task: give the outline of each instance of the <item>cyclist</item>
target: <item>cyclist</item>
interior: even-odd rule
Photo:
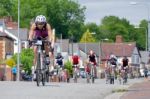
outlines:
[[[88,58],[88,62],[93,64],[94,65],[95,77],[97,77],[96,73],[96,69],[97,61],[96,55],[93,50],[90,50]]]
[[[54,37],[52,36],[52,32],[50,24],[47,23],[46,18],[46,17],[42,15],[38,15],[35,20],[35,21],[31,26],[29,33],[29,38],[28,36],[29,44],[31,47],[31,42],[29,41],[33,41],[31,40],[41,37],[46,39],[50,41],[51,43],[50,47],[48,44],[44,44],[45,52],[46,50],[47,57],[52,56],[54,43]],[[34,67],[36,63],[36,53],[37,47],[35,46],[33,46],[34,54]]]
[[[109,59],[110,65],[113,65],[113,67],[116,67],[117,63],[117,57],[113,54],[111,54]]]
[[[51,41],[51,45],[47,44],[44,44],[44,48],[46,52],[46,58],[47,62],[46,60],[46,65],[49,65],[50,63],[49,55],[50,57],[54,54],[52,54],[53,52],[54,40],[54,36],[53,38],[51,27],[49,23],[47,23],[46,18],[46,17],[42,15],[37,15],[39,16],[36,16],[35,22],[31,25],[28,38],[29,42],[29,44],[30,48],[32,44],[31,45],[31,41],[34,39],[41,38],[47,39],[50,43]],[[37,52],[36,54],[37,50],[37,47],[35,46],[31,47],[33,48],[34,54],[34,58],[33,62],[34,66],[34,69],[36,69],[36,64]],[[48,69],[47,72],[48,73],[49,73]],[[32,78],[35,79],[37,78]],[[36,77],[35,75],[34,77]]]
[[[57,53],[57,55],[55,59],[56,59],[56,64],[57,64],[61,67],[59,68],[63,68],[63,55],[62,57],[61,53]]]
[[[116,75],[112,77],[116,77],[114,78],[117,79],[117,57],[113,54],[111,54],[109,60],[110,68],[112,68],[111,73],[112,71],[112,74]]]
[[[72,59],[73,71],[73,77],[75,81],[76,82],[77,82],[77,78],[79,75],[79,55],[78,57],[77,53],[74,53],[73,57],[72,55]]]
[[[129,60],[128,59],[125,55],[124,58],[122,60],[122,65],[123,67],[127,67],[128,65]]]
[[[78,57],[77,53],[74,53],[73,57],[72,55],[72,60],[73,68],[74,68],[76,64],[77,68],[79,64],[79,55]]]

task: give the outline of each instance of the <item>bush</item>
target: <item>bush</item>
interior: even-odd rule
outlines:
[[[73,73],[72,63],[68,60],[64,65],[64,68],[68,70],[70,75],[74,74]]]
[[[15,61],[11,58],[9,59],[7,59],[5,63],[12,68],[12,67],[16,65]]]

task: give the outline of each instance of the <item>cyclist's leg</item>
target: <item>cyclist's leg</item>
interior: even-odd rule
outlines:
[[[33,75],[32,73],[33,77],[33,80],[37,79],[36,78],[36,73],[35,75],[36,71],[36,67],[37,63],[36,64],[37,60],[36,62],[37,58],[37,47],[35,46],[33,46],[34,57],[33,62],[33,70],[32,68],[33,72]]]
[[[36,66],[37,54],[37,47],[35,46],[33,46],[34,58],[33,62],[34,66]]]

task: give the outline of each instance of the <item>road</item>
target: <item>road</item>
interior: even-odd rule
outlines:
[[[37,87],[35,82],[25,82],[19,81],[21,82],[16,82],[6,81],[0,82],[0,99],[103,99],[107,96],[111,94],[113,89],[120,88],[126,88],[130,85],[136,82],[142,81],[143,80],[139,79],[130,80],[128,84],[126,85],[120,85],[117,80],[116,80],[114,85],[106,84],[104,79],[96,79],[96,82],[93,84],[87,84],[85,80],[86,79],[79,79],[81,80],[77,83],[72,83],[74,82],[69,83],[65,83],[61,82],[61,83],[52,82],[46,83],[46,86],[43,86]]]

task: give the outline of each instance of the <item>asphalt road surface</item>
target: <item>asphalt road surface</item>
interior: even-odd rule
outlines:
[[[107,96],[113,92],[111,91],[117,88],[123,88],[127,87],[132,84],[140,80],[137,79],[133,80],[129,80],[129,83],[126,85],[120,85],[117,80],[116,80],[114,85],[106,84],[104,79],[96,79],[96,82],[93,84],[87,84],[85,79],[80,79],[78,83],[72,83],[74,82],[67,83],[63,82],[59,83],[53,82],[46,83],[45,87],[44,85],[43,87],[42,84],[38,87],[37,87],[35,82],[25,82],[19,81],[21,82],[2,81],[0,83],[0,99],[103,99]]]

